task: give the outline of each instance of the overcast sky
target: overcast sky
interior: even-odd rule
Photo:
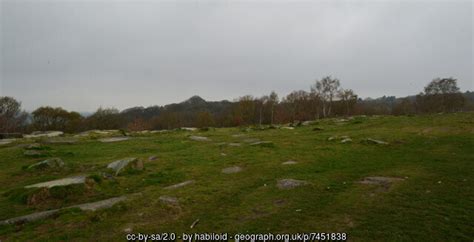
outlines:
[[[60,106],[69,110],[94,111],[98,106],[123,109],[128,107],[158,105],[182,101],[193,95],[199,95],[207,100],[233,99],[246,94],[261,96],[274,90],[281,96],[295,90],[308,90],[315,79],[328,75],[339,78],[343,87],[353,89],[362,97],[377,97],[385,95],[403,96],[417,94],[432,78],[454,76],[463,91],[473,89],[473,1],[317,1],[230,1],[222,0],[212,1],[194,0],[166,1],[66,0],[47,1],[1,0],[0,95],[12,96],[23,102],[23,107],[30,111],[42,105]]]

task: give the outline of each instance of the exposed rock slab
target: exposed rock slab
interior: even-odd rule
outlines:
[[[293,189],[297,187],[309,184],[308,182],[302,180],[290,179],[282,179],[277,181],[277,187],[280,189],[286,190]]]
[[[119,174],[128,168],[130,168],[138,170],[142,170],[143,168],[143,162],[140,160],[136,158],[125,158],[127,159],[123,159],[115,161],[109,164],[108,164],[107,168],[114,170],[116,176],[117,175]]]
[[[105,138],[99,139],[100,142],[107,143],[116,142],[125,141],[131,139],[128,137],[111,137],[109,138]]]
[[[293,130],[296,128],[288,126],[283,126],[279,128],[282,129]]]
[[[43,187],[47,188],[51,188],[57,186],[66,186],[76,184],[80,184],[85,183],[86,177],[84,176],[79,176],[75,177],[72,177],[55,180],[50,181],[46,182],[39,183],[31,185],[25,186],[25,188],[43,188]]]
[[[15,139],[0,139],[0,145],[4,145],[9,144],[17,140]]]
[[[74,144],[78,142],[78,139],[74,138],[66,137],[57,137],[55,138],[50,138],[43,141],[42,142],[42,143],[51,144]]]
[[[190,131],[197,131],[198,129],[194,127],[181,127],[181,130]]]
[[[194,183],[194,180],[190,180],[186,181],[176,184],[166,187],[164,188],[167,189],[175,189],[183,187]]]
[[[221,172],[225,174],[229,174],[241,172],[243,169],[241,167],[237,166],[232,166],[234,167],[230,167],[222,169],[222,171]]]
[[[76,207],[84,211],[94,211],[98,210],[112,207],[114,205],[119,202],[126,200],[126,197],[124,196],[120,196],[122,197],[117,197],[99,201],[95,202],[82,204],[78,205],[72,206],[73,208],[77,208]]]
[[[60,136],[64,134],[62,131],[48,131],[40,132],[42,131],[33,132],[33,133],[29,135],[24,135],[25,138],[31,138],[48,137],[55,137]]]
[[[27,167],[29,168],[26,169],[46,169],[57,168],[61,168],[65,166],[65,164],[63,160],[59,158],[51,158],[40,162],[38,162]]]
[[[386,145],[389,143],[387,142],[378,140],[370,138],[368,138],[362,141],[365,143],[374,144],[382,145]]]
[[[73,208],[78,208],[84,211],[95,211],[101,209],[109,208],[119,202],[126,200],[126,196],[117,197],[95,202],[76,205],[60,209],[57,209],[39,212],[23,216],[13,218],[5,220],[0,222],[0,225],[12,224],[16,224],[36,221],[38,220],[45,219],[54,215],[58,213],[63,210]]]

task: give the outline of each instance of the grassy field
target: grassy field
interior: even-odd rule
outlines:
[[[459,113],[408,117],[359,117],[343,122],[328,119],[315,124],[288,129],[247,130],[238,128],[212,129],[208,131],[171,131],[166,133],[135,135],[130,140],[112,143],[102,143],[92,138],[83,138],[76,144],[46,144],[42,150],[46,157],[26,157],[21,142],[0,146],[0,220],[40,211],[129,194],[129,199],[111,208],[94,212],[84,212],[77,209],[68,209],[51,218],[21,225],[4,225],[0,227],[0,241],[125,241],[126,228],[134,233],[174,232],[178,234],[203,232],[254,233],[346,232],[350,241],[472,241],[474,237],[474,113]],[[77,187],[64,191],[54,191],[53,196],[40,203],[27,205],[24,200],[28,192],[23,186],[79,174],[93,175],[97,182],[91,187]],[[144,169],[140,171],[129,171],[113,179],[103,178],[102,172],[107,172],[106,165],[114,160],[135,156],[144,160]],[[60,170],[30,171],[23,168],[48,157],[59,157],[65,161],[67,167]],[[404,179],[386,187],[358,183],[365,178],[373,176],[395,177]],[[310,184],[283,191],[277,187],[277,180],[286,178],[304,180]],[[195,183],[171,191],[163,187],[193,179]],[[253,138],[272,142],[272,145],[252,146],[244,141]],[[222,174],[221,169],[237,165],[244,170],[234,174]],[[176,197],[178,204],[165,203],[158,199],[164,195]],[[349,136],[353,142],[341,143],[339,139],[328,141],[332,136]],[[388,145],[364,143],[366,137],[386,141]],[[190,135],[210,137],[211,141],[196,141],[189,139]],[[281,165],[288,160],[298,161],[293,165]],[[199,223],[191,230],[190,225],[198,219]],[[228,143],[240,143],[242,146],[229,146]],[[157,156],[157,160],[149,161],[149,156]]]

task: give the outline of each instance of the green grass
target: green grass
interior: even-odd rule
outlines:
[[[133,232],[150,233],[173,232],[177,233],[214,232],[245,233],[346,232],[352,241],[471,241],[474,237],[474,193],[473,189],[474,161],[474,113],[452,114],[406,117],[361,117],[342,123],[331,120],[323,120],[314,125],[297,127],[293,130],[273,129],[247,131],[239,128],[213,129],[195,132],[175,131],[151,135],[137,136],[130,140],[116,143],[101,143],[94,139],[84,139],[74,145],[48,145],[48,157],[59,157],[67,163],[66,169],[47,171],[26,171],[21,168],[44,159],[23,156],[24,149],[15,144],[0,146],[0,220],[44,210],[99,200],[126,194],[136,194],[128,200],[112,208],[94,212],[85,212],[75,209],[69,209],[52,218],[28,224],[0,226],[0,240],[13,241],[98,241],[125,241],[125,228],[132,228]],[[69,191],[55,190],[51,200],[37,205],[28,205],[24,203],[25,192],[22,186],[80,174],[88,175],[97,182],[92,188]],[[145,160],[145,170],[137,172],[130,171],[111,180],[100,177],[108,162],[127,157],[137,157]],[[377,186],[363,185],[356,182],[368,176],[383,176],[407,178],[392,185],[388,191],[381,191]],[[291,190],[278,190],[276,181],[283,178],[304,179],[312,184]],[[270,141],[273,145],[251,146],[242,140],[251,138]],[[158,199],[162,194],[179,198],[179,205],[165,204]],[[175,190],[162,189],[167,186],[191,179],[197,182]],[[329,136],[350,136],[354,142],[342,145],[339,141],[328,141]],[[367,137],[387,141],[390,145],[373,145],[360,142]],[[222,174],[221,169],[236,165],[243,168],[242,172],[234,174]],[[191,134],[209,137],[213,142],[192,141],[187,137]],[[218,144],[222,142],[240,142],[243,146],[237,147]],[[284,166],[280,163],[293,159],[299,164]],[[201,219],[193,230],[188,227],[197,219]],[[147,161],[151,155],[158,156],[157,160]],[[314,127],[324,128],[313,132]],[[241,133],[244,137],[232,137]]]

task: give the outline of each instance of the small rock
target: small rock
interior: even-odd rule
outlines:
[[[51,158],[31,165],[26,169],[44,169],[57,168],[61,168],[65,166],[65,164],[63,160],[59,158]]]
[[[436,182],[439,184],[440,184],[443,182],[441,181]]]
[[[143,162],[140,160],[136,158],[125,158],[127,159],[118,160],[108,164],[107,168],[114,170],[116,176],[124,170],[128,168],[134,169],[137,170],[142,170],[143,168]]]
[[[125,141],[131,139],[128,137],[111,137],[109,138],[105,138],[99,139],[100,142],[107,143],[116,142]]]
[[[274,146],[273,142],[269,141],[259,141],[257,142],[251,143],[250,146],[257,146],[268,147],[272,147]]]
[[[350,138],[345,138],[340,142],[344,144],[344,143],[348,143],[352,142],[352,139]]]
[[[198,141],[209,141],[211,140],[207,137],[199,136],[191,136],[189,137],[191,140]]]
[[[387,142],[378,140],[370,138],[368,138],[362,141],[362,142],[370,144],[386,145],[389,143]]]
[[[147,159],[150,161],[156,160],[157,158],[157,156],[151,156]]]
[[[278,180],[277,185],[278,188],[281,189],[292,189],[297,187],[300,186],[309,184],[308,182],[300,180],[292,179],[280,179],[282,180]]]
[[[221,153],[221,156],[227,156],[227,154],[223,153]]]
[[[128,227],[130,228],[125,228],[123,231],[126,233],[131,233],[132,232],[132,228]]]
[[[298,162],[291,160],[288,161],[284,162],[283,161],[282,165],[293,165],[298,163]]]
[[[237,166],[233,166],[235,167],[230,167],[222,169],[222,173],[227,174],[237,173],[242,171],[242,168]]]
[[[174,189],[186,186],[190,184],[194,183],[194,180],[187,180],[189,181],[185,181],[174,185],[172,185],[164,188],[167,189]]]
[[[168,196],[162,195],[164,196],[160,196],[159,199],[161,201],[165,203],[171,204],[175,204],[178,203],[178,199],[174,197]]]
[[[181,130],[190,131],[197,131],[198,129],[194,127],[181,127]]]
[[[230,143],[227,145],[237,147],[242,145],[239,143]]]

